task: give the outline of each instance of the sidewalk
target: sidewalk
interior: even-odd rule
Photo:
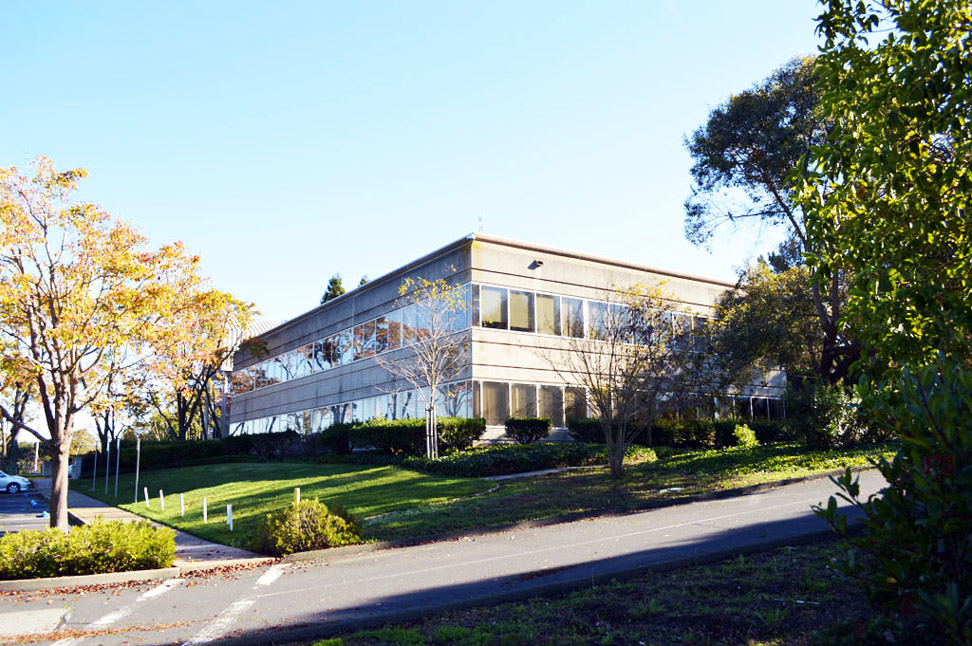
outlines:
[[[250,551],[210,542],[177,529],[172,528],[175,533],[176,554],[174,564],[181,569],[203,569],[234,564],[244,560],[266,558]],[[133,513],[104,503],[71,489],[68,494],[69,514],[74,522],[81,524],[90,524],[99,516],[106,520],[132,522],[146,519]],[[33,480],[37,492],[50,499],[51,479],[42,478]],[[154,521],[150,521],[153,525],[162,526]]]

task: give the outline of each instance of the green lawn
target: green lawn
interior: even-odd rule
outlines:
[[[366,536],[379,539],[392,539],[423,536],[446,531],[460,531],[499,526],[522,521],[546,519],[567,514],[594,514],[627,511],[683,497],[825,473],[847,467],[867,466],[870,458],[880,455],[891,456],[890,446],[874,446],[842,451],[809,451],[797,444],[774,444],[747,450],[739,449],[674,452],[654,462],[644,462],[628,466],[623,480],[613,480],[604,469],[573,471],[528,479],[504,482],[499,490],[485,495],[444,505],[427,506],[389,515],[365,524]]]
[[[696,645],[727,646],[780,646],[793,644],[827,646],[894,644],[911,646],[944,642],[937,629],[918,630],[914,616],[881,613],[867,603],[859,584],[838,574],[833,563],[845,555],[848,546],[840,541],[808,547],[787,547],[760,554],[741,556],[718,563],[644,575],[630,581],[589,587],[572,593],[433,615],[423,621],[389,624],[377,629],[353,632],[317,642],[313,646],[510,646],[542,644],[561,646],[598,644],[672,646]]]
[[[99,480],[95,491],[91,491],[91,480],[82,480],[72,484],[78,492],[218,543],[246,547],[254,535],[261,519],[267,512],[285,507],[293,501],[295,487],[300,487],[302,499],[319,499],[322,503],[336,502],[346,507],[359,518],[441,502],[485,491],[495,485],[483,480],[437,477],[389,466],[319,465],[304,463],[232,463],[220,465],[195,466],[143,472],[139,479],[138,503],[134,503],[134,474],[122,475],[119,481],[119,499],[104,495],[103,480]],[[226,504],[233,504],[234,530],[230,533],[226,520]],[[203,524],[202,505],[205,497],[208,509],[208,523]],[[165,511],[160,510],[159,489],[165,493]],[[185,498],[185,517],[180,515],[180,492]],[[150,502],[147,508],[143,495],[143,487],[148,487]],[[113,478],[108,485],[113,492]]]

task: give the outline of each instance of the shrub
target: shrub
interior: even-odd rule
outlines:
[[[175,532],[168,528],[156,527],[145,521],[126,523],[115,521],[104,521],[99,518],[89,526],[73,527],[67,534],[53,528],[43,531],[24,531],[0,536],[0,579],[19,579],[93,574],[170,567],[175,555]]]
[[[348,431],[349,442],[353,448],[362,448],[373,447],[391,455],[420,455],[425,453],[425,440],[426,432],[424,419],[407,419],[395,420],[375,419],[368,421],[354,424]]]
[[[537,418],[527,417],[525,418],[511,418],[506,420],[505,427],[507,437],[519,444],[530,444],[535,442],[548,436],[552,428],[552,420],[549,418]]]
[[[298,552],[354,544],[361,541],[361,526],[344,508],[334,504],[329,507],[316,500],[303,500],[298,503],[268,514],[259,527],[254,547],[259,552],[276,556],[282,556]]]
[[[333,453],[341,455],[345,455],[351,453],[351,445],[349,439],[349,432],[353,425],[346,423],[336,423],[327,428],[323,431],[309,436],[307,440],[309,452],[314,454],[325,453]]]
[[[603,430],[600,424],[600,420],[595,418],[587,418],[585,419],[571,419],[567,421],[568,432],[572,439],[578,442],[591,443],[604,443],[605,439]]]
[[[788,415],[787,424],[796,438],[812,449],[827,450],[851,446],[860,442],[868,433],[865,416],[858,414],[859,402],[846,388],[839,386],[830,386],[818,383],[806,386],[800,390],[788,394],[786,401]]]
[[[850,501],[865,514],[863,535],[852,540],[858,549],[874,558],[866,560],[851,556],[843,567],[848,574],[866,581],[875,598],[898,611],[917,611],[946,632],[954,643],[972,643],[972,446],[972,371],[942,356],[935,364],[912,371],[904,368],[894,391],[872,396],[869,405],[895,423],[903,444],[891,463],[881,458],[877,467],[889,486],[878,495],[861,500],[859,484],[849,469],[837,481],[842,491],[840,497]],[[831,496],[825,509],[817,509],[840,534],[848,535],[847,517],[837,510],[837,500]]]
[[[440,452],[469,449],[475,441],[481,438],[486,429],[486,421],[482,418],[463,418],[446,417],[437,419]]]
[[[754,431],[745,424],[739,424],[734,427],[733,435],[736,446],[745,449],[750,449],[759,446],[759,442]]]
[[[578,443],[565,444],[535,443],[528,445],[502,445],[449,454],[434,460],[418,457],[410,457],[403,462],[403,466],[442,475],[462,477],[485,477],[576,466],[606,465],[607,459],[605,447],[601,445]],[[656,459],[653,450],[640,447],[630,446],[625,453],[628,460],[649,461]]]

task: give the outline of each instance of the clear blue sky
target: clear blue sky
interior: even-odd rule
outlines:
[[[84,196],[141,228],[155,246],[180,238],[203,257],[203,270],[217,286],[252,302],[269,318],[289,318],[316,305],[331,273],[340,272],[349,288],[365,273],[374,278],[476,229],[481,216],[487,233],[732,280],[735,269],[770,244],[749,231],[717,244],[711,254],[684,241],[682,204],[690,189],[690,160],[681,143],[715,106],[793,57],[816,51],[813,19],[820,11],[812,0],[644,0],[628,2],[416,1],[406,2],[13,2],[5,4],[0,29],[4,98],[0,103],[0,164],[24,166],[36,155],[50,156],[59,167],[87,167]]]

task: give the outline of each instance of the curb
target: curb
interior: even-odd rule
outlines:
[[[0,592],[55,590],[63,588],[72,588],[97,585],[107,585],[140,581],[155,581],[173,578],[179,575],[181,569],[177,567],[171,567],[160,569],[135,571],[47,578],[0,581]]]

